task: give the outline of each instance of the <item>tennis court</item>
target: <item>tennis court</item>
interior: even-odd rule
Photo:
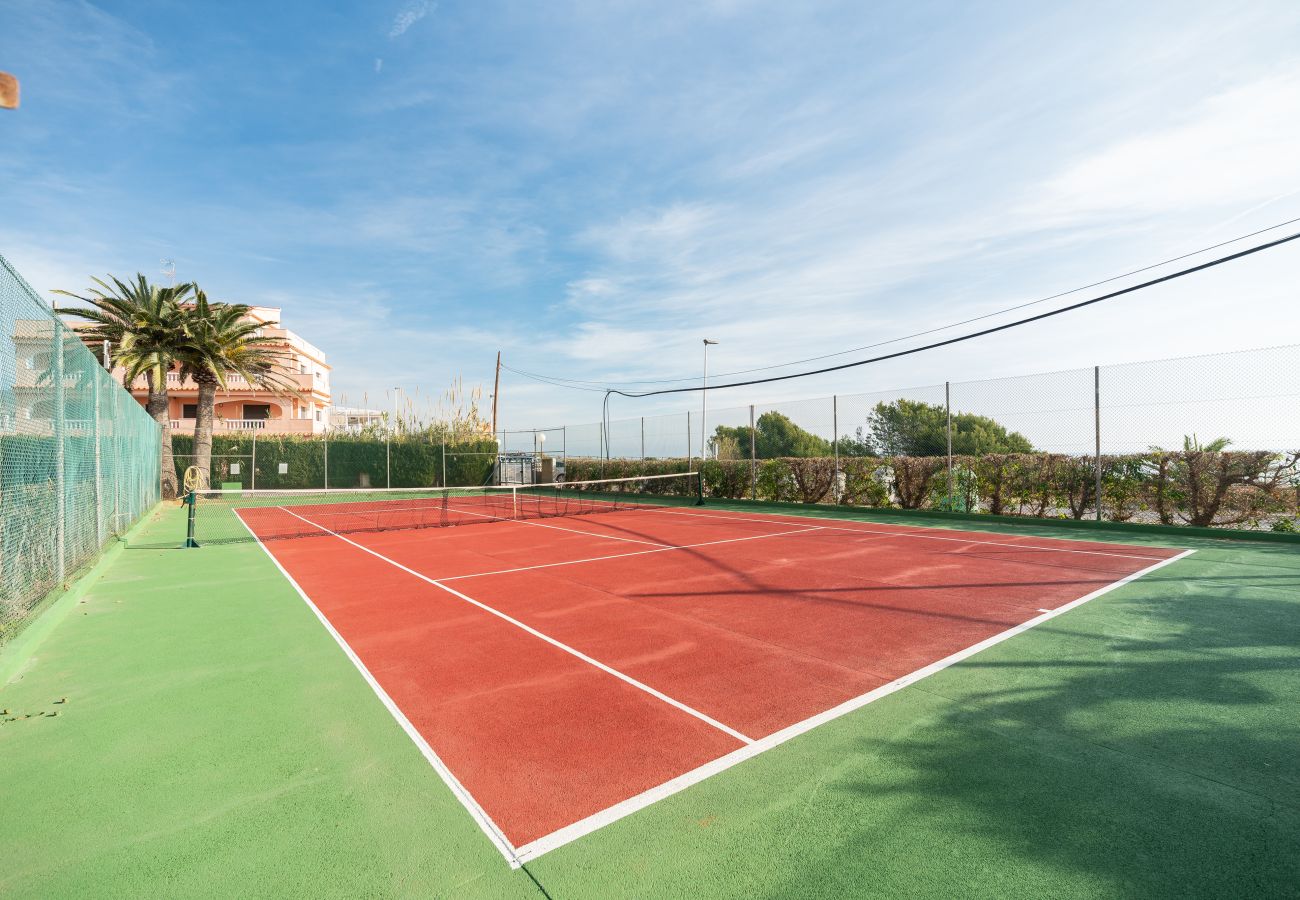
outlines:
[[[667,504],[652,497],[566,491],[560,500],[527,489],[420,496],[293,494],[223,498],[224,505],[261,543],[505,860],[518,866],[1185,555],[1191,551],[800,518]]]

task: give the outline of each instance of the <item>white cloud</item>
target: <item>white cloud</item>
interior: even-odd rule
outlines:
[[[406,33],[411,27],[434,11],[437,4],[431,0],[410,0],[398,13],[395,17],[388,35],[390,39],[394,39]]]
[[[1250,207],[1300,188],[1300,172],[1295,165],[1300,144],[1300,117],[1290,113],[1300,108],[1300,68],[1287,74],[1243,84],[1209,97],[1174,124],[1120,140],[1073,163],[1045,184],[1035,206],[1045,214],[1049,212],[1065,221],[1104,215],[1147,215],[1206,208]]]

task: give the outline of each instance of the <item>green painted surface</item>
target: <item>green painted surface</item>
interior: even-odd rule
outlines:
[[[0,895],[8,896],[542,896],[532,877],[553,897],[856,896],[1296,896],[1300,869],[1300,549],[1189,539],[1198,553],[533,862],[529,873],[509,870],[261,550],[250,544],[179,550],[131,549],[120,555],[0,696],[10,713],[60,713],[0,724]],[[171,507],[154,526],[153,544],[184,532],[179,511]],[[1050,527],[989,522],[990,532],[1062,536]],[[1159,544],[1169,538],[1097,532],[1072,537]]]
[[[539,896],[525,873],[510,870],[260,547],[250,543],[197,550],[127,549],[89,589],[77,609],[44,641],[19,678],[0,688],[0,767],[0,897]],[[183,510],[170,507],[160,513],[151,537],[184,534]]]

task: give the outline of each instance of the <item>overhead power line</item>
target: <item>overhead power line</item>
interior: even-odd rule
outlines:
[[[718,374],[717,378],[725,378],[819,361],[914,339],[1020,310],[1149,271],[1290,225],[1300,221],[1297,217],[1205,247],[1062,292],[933,328],[850,349],[782,363]],[[615,386],[671,384],[699,380],[699,376],[623,381],[599,381],[568,378],[525,371],[503,364],[502,367],[518,375],[559,387],[600,392]]]
[[[927,351],[1018,327],[1131,293],[1202,271],[1300,239],[1300,231],[1286,237],[1250,248],[1100,296],[1036,315],[925,345],[867,359],[802,372],[743,381],[709,385],[708,390],[715,390],[788,380],[852,368]],[[605,393],[635,398],[680,393],[689,393],[704,389],[703,385],[638,392],[627,392],[611,388]]]

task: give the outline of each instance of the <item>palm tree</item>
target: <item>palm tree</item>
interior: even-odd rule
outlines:
[[[148,384],[147,411],[160,426],[160,450],[161,492],[165,500],[177,496],[177,481],[173,459],[166,373],[172,365],[182,335],[180,302],[194,287],[189,283],[165,287],[150,284],[142,273],[134,281],[125,283],[110,275],[111,284],[97,278],[90,279],[99,287],[92,287],[85,296],[62,290],[53,291],[86,303],[87,307],[60,308],[59,313],[91,321],[93,326],[80,332],[81,336],[100,342],[107,341],[113,346],[116,361],[126,369],[122,380],[127,389],[143,374]]]
[[[248,317],[252,307],[247,305],[209,302],[205,292],[195,287],[193,302],[182,307],[182,328],[184,336],[176,352],[182,378],[194,380],[198,389],[194,442],[195,464],[207,481],[210,475],[215,399],[218,388],[225,389],[230,375],[238,375],[250,383],[279,392],[294,393],[291,382],[285,373],[283,352],[275,346],[279,340],[261,334],[262,328],[276,323],[262,323]]]

